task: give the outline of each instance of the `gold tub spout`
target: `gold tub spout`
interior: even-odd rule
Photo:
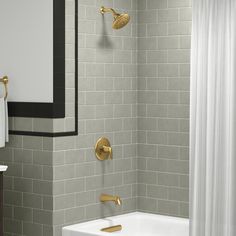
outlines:
[[[101,229],[101,231],[106,232],[112,233],[113,232],[121,231],[122,230],[122,226],[120,225],[115,225],[117,226],[113,226]]]
[[[104,194],[103,193],[100,197],[100,201],[103,202],[107,202],[111,201],[115,202],[115,204],[120,206],[122,203],[122,202],[119,196],[115,196]]]

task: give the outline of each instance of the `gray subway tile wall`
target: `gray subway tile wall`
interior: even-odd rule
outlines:
[[[189,137],[188,129],[189,117],[189,86],[191,26],[191,0],[139,0],[140,5],[137,12],[138,18],[138,50],[140,57],[138,61],[138,140],[137,144],[138,170],[138,210],[149,212],[179,216],[188,217],[188,191],[189,169],[188,155]]]
[[[53,168],[54,177],[53,181],[54,189],[53,197],[54,201],[53,222],[54,235],[61,235],[61,226],[112,215],[135,211],[137,207],[136,194],[137,172],[136,139],[137,127],[137,68],[136,17],[136,1],[129,0],[109,1],[79,1],[78,23],[80,44],[79,42],[79,76],[78,80],[79,98],[79,133],[78,137],[54,138],[54,150],[61,159]],[[112,30],[112,15],[108,14],[102,16],[98,11],[102,5],[115,8],[121,12],[128,12],[132,17],[132,21],[127,27],[117,31]],[[101,135],[109,138],[113,147],[113,161],[100,162],[95,158],[94,149],[95,142]],[[108,193],[122,196],[123,203],[121,207],[113,206],[113,204],[100,204],[99,199],[100,193]]]
[[[10,136],[10,142],[5,149],[0,150],[0,162],[9,166],[8,170],[4,176],[4,235],[50,235],[43,232],[52,232],[53,206],[52,198],[53,184],[53,152],[47,149],[47,144],[45,147],[43,143],[47,143],[48,138],[34,137]]]
[[[43,138],[12,136],[7,147],[0,150],[0,162],[10,166],[4,177],[4,236],[30,236],[34,235],[45,236],[60,236],[62,226],[84,221],[138,210],[147,212],[188,217],[188,140],[190,55],[191,1],[185,0],[78,0],[78,38],[79,42],[78,85],[79,135],[75,137]],[[119,12],[128,12],[132,17],[129,25],[118,31],[112,30],[112,15],[101,16],[98,9],[103,5],[116,8]],[[110,139],[114,152],[114,161],[98,162],[93,149],[97,139],[103,135]],[[119,195],[123,200],[122,206],[118,207],[111,204],[100,204],[99,197],[102,192]],[[28,128],[37,127],[23,118],[16,121],[15,126]],[[67,99],[73,92],[73,79],[67,79]],[[51,131],[60,129],[61,121],[55,121],[46,127]],[[45,128],[45,123],[38,123],[38,129]],[[68,107],[68,114],[73,114],[73,107]],[[70,126],[71,120],[66,123]],[[68,0],[72,4],[73,0]]]

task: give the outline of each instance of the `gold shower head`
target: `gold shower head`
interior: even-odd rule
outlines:
[[[110,8],[106,8],[102,6],[100,10],[101,14],[105,14],[106,12],[110,12],[112,13],[114,18],[113,25],[112,24],[113,29],[120,29],[127,25],[128,24],[130,20],[130,16],[126,13],[122,14],[117,13],[114,9]]]

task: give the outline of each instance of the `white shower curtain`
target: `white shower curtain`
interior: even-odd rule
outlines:
[[[236,0],[193,0],[193,12],[191,81],[190,136],[190,232],[190,236],[236,236],[236,72]]]

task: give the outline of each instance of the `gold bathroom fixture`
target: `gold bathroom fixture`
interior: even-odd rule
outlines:
[[[100,201],[104,203],[105,202],[109,202],[111,201],[115,203],[115,204],[120,206],[122,203],[121,198],[118,196],[114,196],[106,194],[102,194],[100,197]]]
[[[8,85],[7,87],[9,80],[7,76],[2,77],[4,78],[0,78],[0,82],[4,84],[5,89],[5,93],[4,98],[6,99],[8,95]]]
[[[112,233],[113,232],[121,231],[122,229],[122,225],[115,225],[117,226],[113,226],[101,229],[101,231],[106,232]]]
[[[114,9],[110,8],[105,8],[103,5],[100,9],[100,13],[104,15],[104,14],[108,12],[112,13],[114,18],[113,25],[112,24],[113,29],[120,29],[127,25],[128,24],[130,20],[130,16],[126,13],[121,14],[117,13]]]
[[[100,137],[96,143],[95,148],[95,152],[97,159],[102,161],[110,159],[112,159],[112,148],[108,139],[104,137]]]

